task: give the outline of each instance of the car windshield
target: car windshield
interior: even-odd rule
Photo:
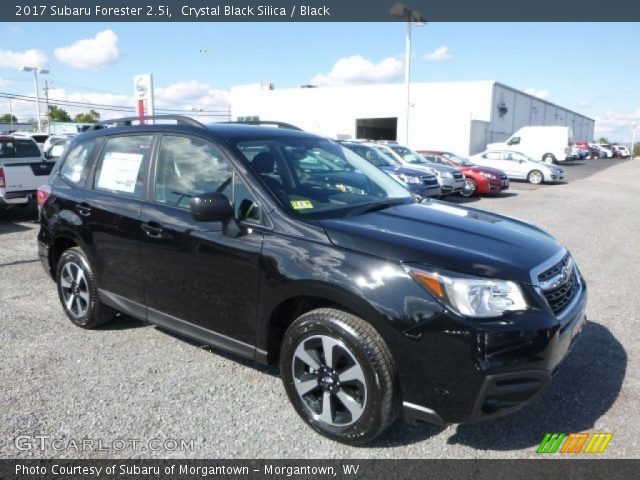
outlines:
[[[0,140],[0,158],[19,158],[40,157],[41,153],[36,143],[30,139],[9,138],[11,139],[4,139]]]
[[[348,144],[347,147],[348,148],[367,160],[368,162],[377,167],[392,167],[397,165],[395,160],[385,153],[372,147],[364,145],[360,145]]]
[[[395,152],[403,158],[406,162],[410,163],[421,164],[428,163],[424,158],[415,152],[406,147],[401,146],[397,145],[390,145],[389,147]]]
[[[475,164],[471,161],[462,157],[456,155],[452,153],[446,152],[442,154],[442,155],[453,162],[458,165],[470,166],[474,166]]]
[[[331,140],[310,136],[300,136],[292,137],[283,135],[260,139],[240,140],[235,145],[248,161],[255,172],[288,212],[311,218],[343,217],[356,208],[364,205],[390,202],[407,203],[413,201],[412,195],[397,182],[354,152]]]

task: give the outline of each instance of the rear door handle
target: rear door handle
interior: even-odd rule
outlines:
[[[158,238],[162,237],[163,231],[163,227],[155,222],[148,222],[141,225],[142,230],[146,233],[146,235],[152,238]]]
[[[78,214],[79,214],[86,217],[90,215],[91,213],[91,208],[88,203],[83,202],[78,204],[74,207]]]

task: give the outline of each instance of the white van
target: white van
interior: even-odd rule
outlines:
[[[543,161],[547,163],[559,162],[567,160],[571,158],[572,147],[574,142],[572,128],[564,126],[527,126],[521,128],[503,143],[494,143],[487,145],[487,150],[512,150],[520,152],[534,159]]]

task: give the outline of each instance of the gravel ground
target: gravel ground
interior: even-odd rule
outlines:
[[[126,317],[95,331],[85,331],[70,324],[59,305],[54,283],[46,277],[35,255],[36,225],[33,214],[17,211],[0,214],[0,353],[0,457],[45,458],[183,457],[195,458],[535,458],[535,449],[546,432],[613,432],[614,436],[603,457],[640,458],[640,424],[637,420],[640,379],[638,308],[640,213],[640,161],[596,160],[565,165],[567,184],[535,186],[514,182],[511,190],[497,198],[452,201],[524,219],[547,229],[572,251],[590,287],[587,325],[575,348],[551,386],[536,401],[515,414],[490,421],[443,428],[425,425],[410,426],[398,421],[378,442],[367,447],[347,447],[325,439],[306,427],[289,404],[275,368],[268,368],[199,346]]]

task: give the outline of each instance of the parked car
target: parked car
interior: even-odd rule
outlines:
[[[587,287],[569,251],[540,229],[508,217],[431,200],[419,204],[401,185],[353,152],[331,140],[302,131],[233,124],[216,124],[206,127],[193,120],[172,116],[180,125],[170,125],[160,116],[154,124],[127,126],[125,118],[114,127],[91,131],[74,139],[56,165],[48,184],[38,189],[41,208],[38,253],[45,271],[55,280],[62,308],[72,323],[88,330],[112,320],[118,311],[195,340],[264,363],[279,363],[283,385],[296,411],[316,432],[351,445],[371,441],[388,427],[400,413],[441,424],[491,418],[519,409],[546,388],[584,325]],[[324,158],[344,168],[329,174],[304,171],[300,164],[308,158]]]
[[[626,158],[630,157],[630,152],[628,148],[626,146],[622,145],[614,145],[613,148],[614,156],[617,158]]]
[[[577,159],[585,159],[590,157],[590,150],[588,144],[585,142],[575,142],[574,147],[575,151],[575,155]]]
[[[414,195],[418,200],[431,197],[439,197],[442,192],[441,186],[436,175],[422,170],[401,165],[383,152],[370,146],[355,142],[340,141],[342,145],[348,148],[367,160],[368,162],[377,167],[398,181]]]
[[[16,135],[0,135],[0,210],[16,206],[28,206],[35,197],[37,188],[46,182],[55,162],[45,160],[36,142],[28,136]]]
[[[612,158],[614,157],[614,153],[612,145],[608,144],[597,144],[597,146],[605,155],[604,159],[605,158]]]
[[[475,164],[469,160],[456,155],[450,152],[422,150],[418,152],[427,160],[433,163],[439,163],[456,168],[465,176],[465,187],[459,192],[461,196],[468,198],[480,194],[495,194],[500,192],[509,188],[509,181],[507,175],[500,170],[492,168],[480,166]]]
[[[430,163],[417,153],[406,147],[400,145],[394,142],[378,142],[369,144],[393,157],[399,164],[414,168],[423,169],[429,172],[435,172],[442,186],[442,196],[454,194],[462,190],[465,186],[464,177],[458,169],[436,163]]]
[[[591,143],[588,144],[589,150],[589,157],[587,158],[594,159],[606,158],[607,155],[605,151],[598,147],[598,145]]]
[[[572,147],[574,142],[572,128],[563,126],[527,126],[521,128],[513,134],[504,142],[488,144],[486,150],[513,150],[524,154],[533,159],[542,161],[548,163],[561,162],[571,158],[572,152]]]
[[[510,179],[519,179],[526,180],[533,184],[539,184],[544,182],[553,183],[562,181],[564,178],[564,172],[560,167],[535,160],[519,152],[508,150],[494,150],[483,152],[470,157],[471,161],[479,165],[496,168],[505,172]]]
[[[37,144],[42,153],[44,150],[44,145],[50,134],[43,132],[17,131],[12,134],[18,136],[23,136],[28,137],[34,140]]]

